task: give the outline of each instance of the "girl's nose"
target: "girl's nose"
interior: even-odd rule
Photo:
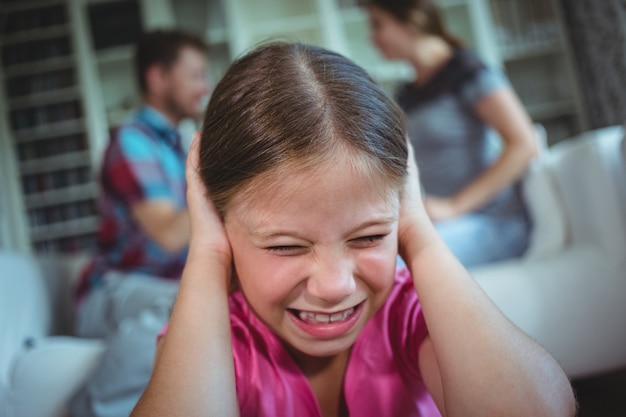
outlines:
[[[316,265],[307,282],[307,290],[310,295],[329,304],[337,304],[355,292],[356,286],[354,275],[354,264],[351,259],[340,256],[330,254],[325,256],[319,256]]]

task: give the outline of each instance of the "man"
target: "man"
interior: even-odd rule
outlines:
[[[200,39],[180,31],[154,31],[144,35],[136,47],[136,72],[144,103],[135,116],[121,126],[113,136],[104,154],[101,172],[101,225],[98,237],[99,252],[83,272],[78,288],[77,331],[78,336],[104,338],[107,345],[102,361],[86,385],[73,399],[71,409],[74,416],[128,416],[146,386],[151,372],[156,336],[167,319],[178,288],[178,282],[185,262],[190,235],[189,216],[186,207],[185,156],[177,126],[182,119],[199,115],[204,98],[209,92],[207,81],[207,48]]]

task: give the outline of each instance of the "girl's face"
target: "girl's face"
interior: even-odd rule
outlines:
[[[225,215],[225,223],[241,288],[248,302],[259,318],[293,349],[310,356],[324,357],[338,354],[350,348],[367,322],[386,299],[393,282],[397,250],[397,226],[399,210],[399,194],[397,190],[381,191],[381,187],[337,158],[322,167],[276,178],[270,187],[259,181],[254,186],[254,194],[243,201],[236,201]]]
[[[402,22],[385,10],[376,6],[367,6],[367,12],[369,17],[370,27],[370,40],[385,58],[391,60],[402,60],[407,59],[410,55],[411,49],[415,47],[416,36],[417,30],[410,25]]]

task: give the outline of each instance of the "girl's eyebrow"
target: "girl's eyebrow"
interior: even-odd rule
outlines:
[[[252,237],[265,240],[281,237],[293,237],[304,240],[308,240],[297,231],[293,230],[279,230],[255,229],[250,232]],[[397,216],[385,216],[379,218],[367,220],[352,229],[345,234],[345,236],[349,236],[369,227],[378,226],[387,226],[393,223],[397,220]]]
[[[295,237],[301,239],[305,239],[299,235],[297,231],[278,230],[274,231],[270,230],[257,229],[251,231],[250,234],[252,237],[267,240],[280,237]]]
[[[383,217],[366,221],[354,228],[345,235],[348,236],[356,233],[364,229],[375,226],[388,226],[396,221],[398,217],[396,216],[385,216]]]

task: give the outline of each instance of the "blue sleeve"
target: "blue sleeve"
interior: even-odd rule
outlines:
[[[505,75],[500,71],[492,68],[483,68],[475,74],[473,78],[463,86],[460,91],[462,99],[467,103],[472,105],[477,101],[485,96],[502,88],[509,88],[510,86],[509,82]]]
[[[154,140],[140,130],[131,126],[119,129],[118,137],[120,156],[120,160],[125,166],[126,175],[119,179],[134,183],[134,188],[139,191],[131,200],[136,203],[139,200],[151,200],[172,199],[171,187],[165,174],[163,165],[160,154],[160,150]],[[118,173],[113,173],[114,176]]]

